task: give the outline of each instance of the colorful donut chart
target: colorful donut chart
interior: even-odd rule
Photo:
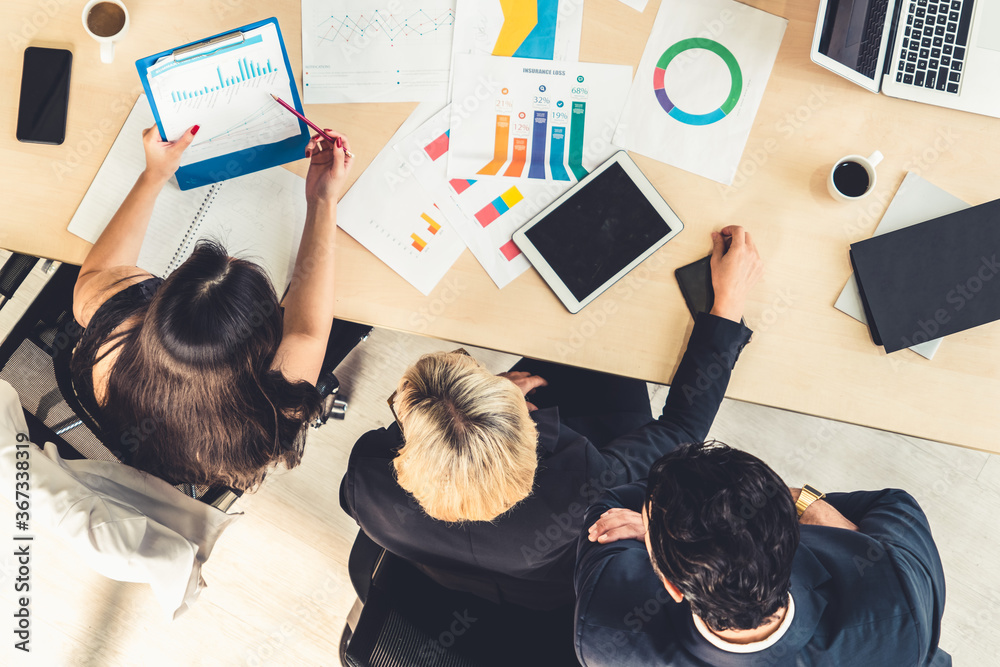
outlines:
[[[680,122],[690,125],[709,125],[722,119],[734,109],[741,95],[743,82],[741,70],[735,56],[725,47],[716,41],[705,38],[688,38],[675,43],[662,54],[656,65],[653,82],[655,95],[662,108],[672,117]],[[731,77],[731,87],[728,97],[718,109],[704,114],[691,114],[682,110],[671,101],[665,90],[664,81],[665,72],[671,61],[680,54],[691,49],[702,49],[710,51],[720,56],[729,69]]]

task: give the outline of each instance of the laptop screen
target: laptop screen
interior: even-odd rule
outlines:
[[[848,67],[866,78],[874,80],[881,71],[879,54],[883,32],[886,26],[886,15],[890,0],[828,0],[818,48],[820,53]]]

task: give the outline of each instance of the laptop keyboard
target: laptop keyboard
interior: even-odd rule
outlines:
[[[874,0],[869,4],[865,22],[865,27],[858,58],[856,70],[869,79],[874,79],[879,65],[879,52],[881,45],[882,32],[885,26],[885,19],[887,11],[888,0]]]
[[[954,94],[958,93],[965,64],[974,0],[910,0],[896,78],[897,82]]]

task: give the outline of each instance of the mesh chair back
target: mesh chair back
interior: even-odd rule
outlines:
[[[19,254],[15,253],[5,262],[0,270],[0,296],[10,299],[38,261],[37,257]]]
[[[424,667],[497,667],[524,666],[569,667],[578,665],[573,644],[573,608],[569,607],[548,611],[536,611],[513,605],[498,605],[471,594],[449,590],[439,585],[405,560],[385,552],[379,560],[357,623],[343,651],[342,662],[350,667],[399,667],[417,665]],[[352,559],[352,579],[357,562]]]

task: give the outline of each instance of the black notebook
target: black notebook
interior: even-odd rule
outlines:
[[[1000,319],[1000,199],[863,241],[851,245],[851,258],[873,340],[889,353],[914,345],[995,321]]]

